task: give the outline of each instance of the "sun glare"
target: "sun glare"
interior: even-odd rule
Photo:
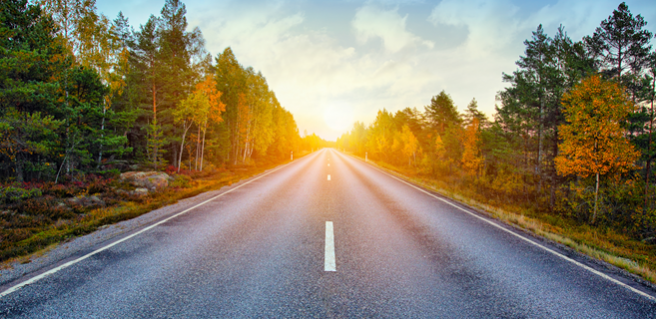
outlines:
[[[347,103],[335,103],[324,107],[324,120],[326,124],[330,129],[341,132],[344,132],[350,129],[353,122],[354,121],[353,117],[353,108]]]

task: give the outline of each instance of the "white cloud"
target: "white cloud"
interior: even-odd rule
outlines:
[[[519,9],[508,0],[444,0],[437,5],[433,10],[428,20],[435,25],[440,24],[444,24],[458,26],[466,26],[469,32],[468,37],[465,43],[469,55],[479,56],[484,53],[490,53],[490,51],[503,50],[509,45],[513,45],[518,29],[519,22],[516,14]]]
[[[398,12],[398,8],[391,10],[385,10],[373,5],[365,5],[357,10],[354,20],[352,22],[356,37],[360,43],[365,43],[371,39],[376,38],[382,39],[385,48],[391,52],[397,52],[407,46],[420,44],[432,49],[435,44],[430,41],[425,41],[406,30],[406,25],[407,15],[402,17]]]

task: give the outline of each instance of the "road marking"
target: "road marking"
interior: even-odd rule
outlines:
[[[327,166],[330,166],[330,163],[328,163]]]
[[[289,163],[272,170],[258,177],[252,179],[229,190],[215,196],[196,205],[176,214],[158,222],[139,231],[114,242],[78,258],[63,264],[59,266],[11,287],[1,293],[0,294],[0,298],[5,296],[25,286],[36,282],[48,276],[73,265],[114,246],[130,239],[170,220],[187,213],[192,210],[208,203],[218,198],[244,186],[275,172],[293,163]]]
[[[330,181],[331,180],[331,176],[329,173],[327,176],[327,180]]]
[[[526,242],[544,250],[552,254],[583,268],[599,276],[634,292],[653,301],[656,301],[656,297],[650,295],[613,278],[588,266],[566,256],[538,243],[537,243],[502,226],[475,213],[461,207],[435,195],[423,189],[401,179],[372,165],[372,167],[389,176],[405,184],[418,190],[443,202],[472,216],[477,218],[495,227],[521,239]]]
[[[325,252],[324,271],[336,271],[335,251],[334,244],[333,221],[326,221],[325,242]]]

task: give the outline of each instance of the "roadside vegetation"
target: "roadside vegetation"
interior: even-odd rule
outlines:
[[[66,240],[95,231],[100,227],[136,217],[161,207],[173,204],[182,199],[233,184],[289,161],[282,162],[235,166],[228,169],[207,170],[202,172],[190,171],[177,172],[176,168],[172,166],[167,170],[170,174],[168,186],[146,194],[135,193],[135,186],[117,176],[106,178],[89,175],[82,181],[56,184],[52,182],[34,183],[23,183],[18,187],[9,185],[3,186],[0,235],[3,239],[0,245],[0,262],[10,263],[14,261],[29,262],[30,258],[25,256]],[[298,157],[306,155],[309,151],[303,151]]]
[[[639,15],[633,15],[624,2],[591,34],[578,41],[571,40],[562,25],[553,37],[549,37],[540,25],[525,43],[525,53],[517,62],[518,69],[510,74],[502,74],[509,87],[497,93],[496,112],[491,120],[479,110],[475,99],[460,113],[448,93],[442,91],[422,110],[407,108],[394,113],[381,109],[372,125],[356,122],[353,129],[336,140],[338,148],[375,162],[431,189],[489,212],[495,217],[619,266],[656,283],[656,211],[653,161],[656,157],[656,137],[653,132],[656,67],[656,54],[651,44],[654,35],[645,29],[647,22]]]
[[[186,197],[233,183],[300,156],[322,147],[326,143],[314,134],[301,137],[292,114],[282,107],[261,73],[240,64],[230,48],[215,56],[206,51],[202,31],[197,28],[188,32],[185,5],[178,0],[167,0],[159,15],[152,15],[144,25],[134,28],[121,13],[113,20],[97,12],[94,0],[8,0],[0,3],[0,262],[31,253],[66,239],[93,231],[103,225],[134,217]],[[157,175],[164,179],[156,186],[145,187],[122,179],[120,173],[129,172]]]

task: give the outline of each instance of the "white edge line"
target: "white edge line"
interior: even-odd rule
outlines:
[[[36,282],[67,267],[71,266],[92,256],[110,248],[120,243],[128,240],[157,226],[186,213],[194,209],[210,202],[220,197],[255,181],[279,170],[295,162],[291,162],[276,168],[264,174],[245,182],[244,183],[204,201],[156,223],[118,240],[76,259],[72,260],[29,279],[25,281],[15,285],[0,293],[0,298],[1,298],[25,286]]]
[[[651,300],[656,302],[656,297],[650,295],[615,279],[607,275],[588,266],[533,241],[506,228],[501,226],[494,222],[452,203],[408,182],[401,179],[370,164],[374,168],[399,181],[418,190],[443,202],[466,213],[483,221],[497,228],[515,236],[527,242],[548,252],[587,270],[603,278],[630,290]]]

